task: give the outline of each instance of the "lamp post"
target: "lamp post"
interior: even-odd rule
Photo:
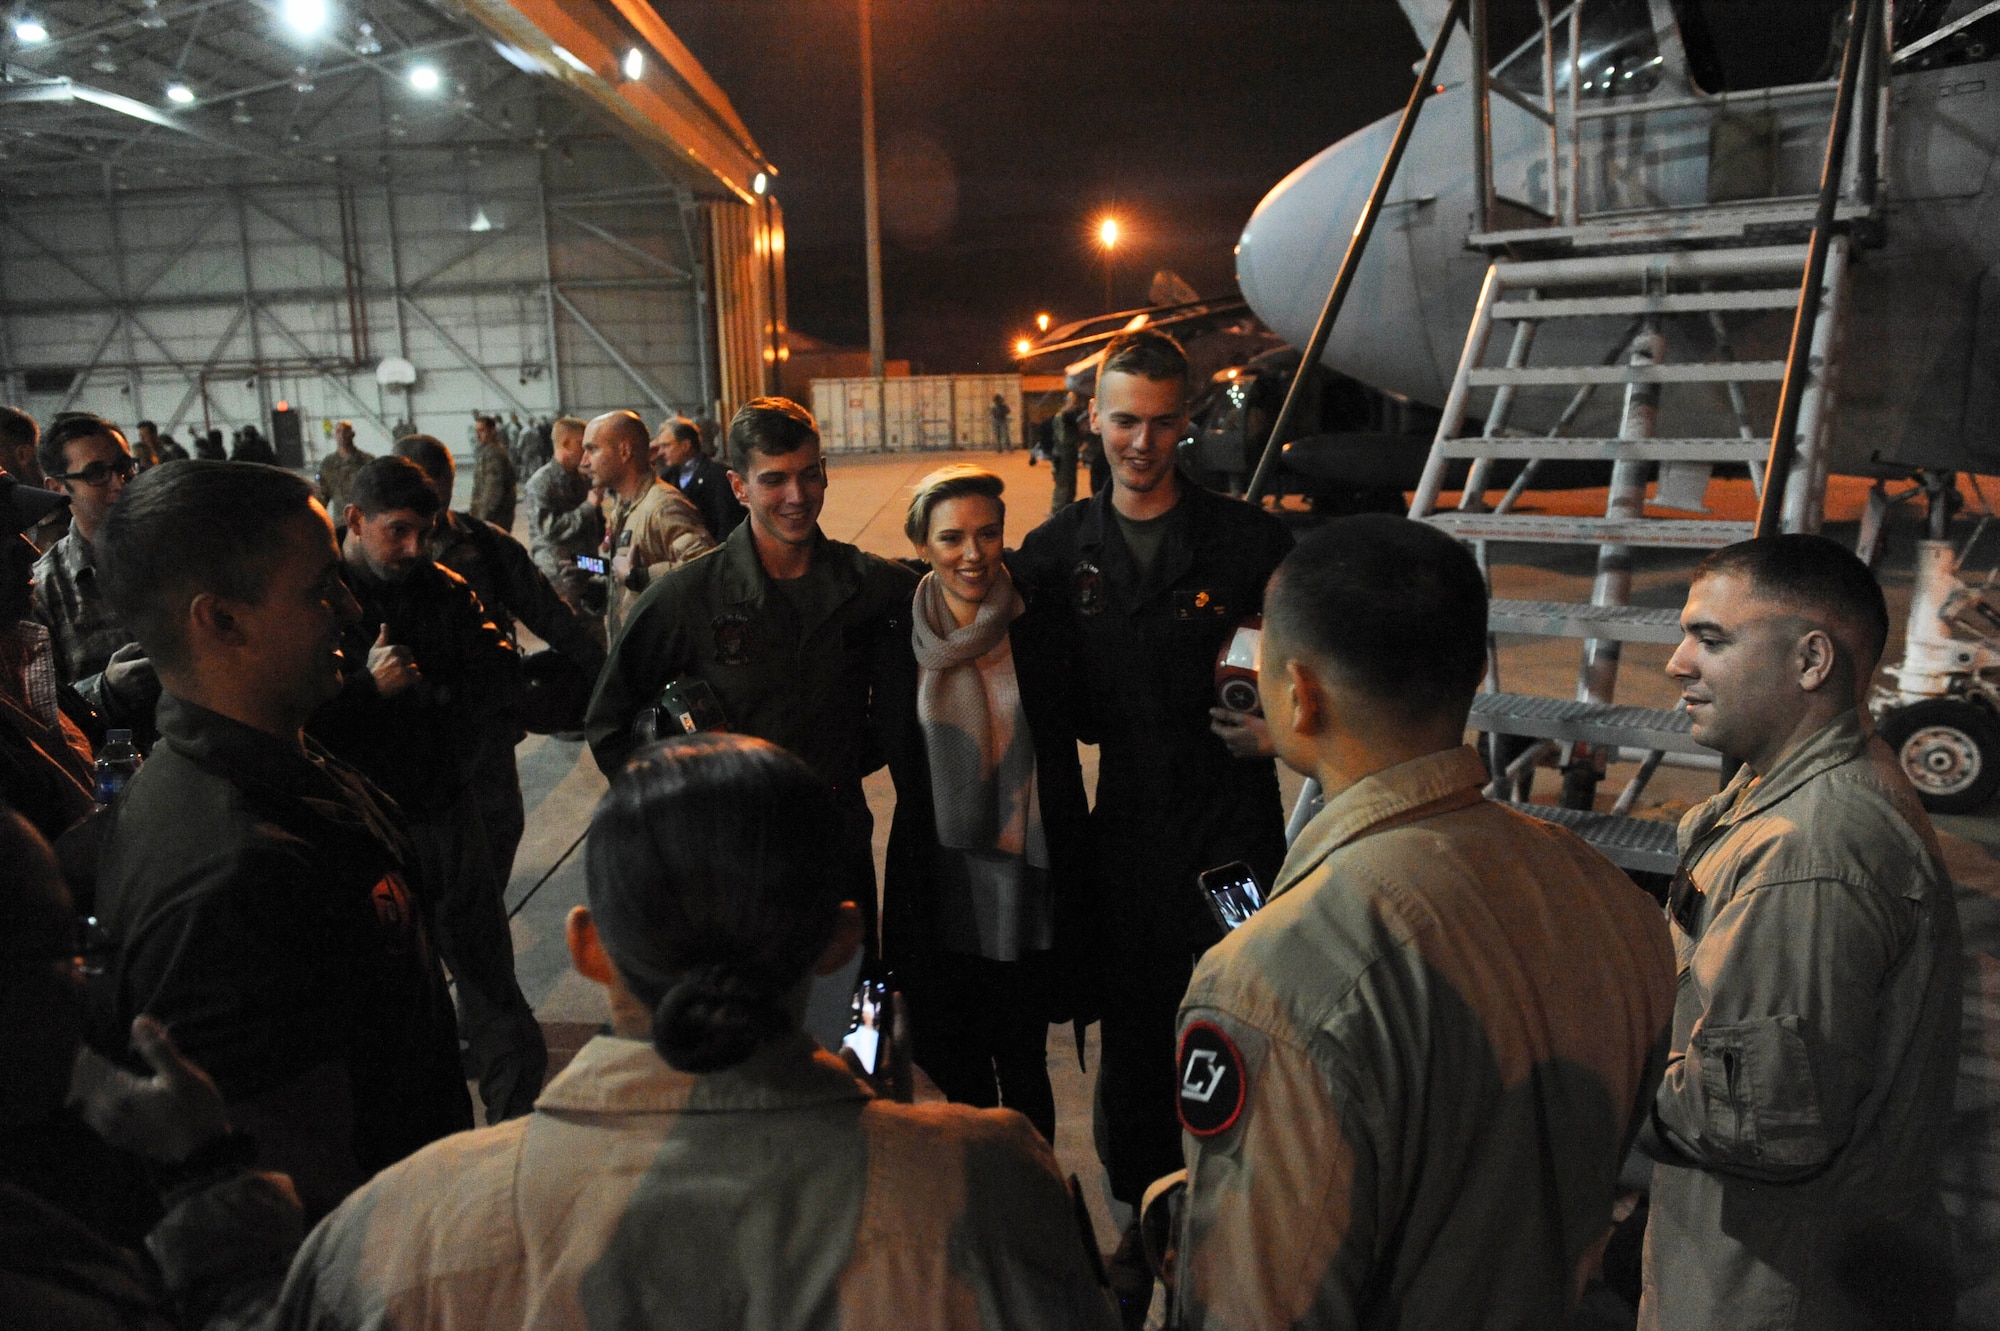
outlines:
[[[1116,218],[1106,217],[1101,220],[1098,230],[1098,239],[1104,253],[1105,273],[1105,289],[1104,302],[1107,314],[1112,312],[1112,285],[1115,250],[1120,237],[1120,228]]]

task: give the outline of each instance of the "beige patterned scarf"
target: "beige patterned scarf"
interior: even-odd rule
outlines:
[[[1047,868],[1048,856],[1040,818],[1033,743],[1022,709],[1007,629],[1026,608],[1003,567],[973,622],[957,626],[935,573],[927,574],[917,587],[913,608],[913,647],[920,670],[916,710],[928,753],[938,838],[944,847],[1024,857],[1031,866]]]

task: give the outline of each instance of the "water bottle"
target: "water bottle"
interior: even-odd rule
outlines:
[[[95,799],[100,804],[108,804],[123,790],[142,762],[133,744],[131,729],[114,728],[107,731],[107,738],[95,761],[94,768]]]

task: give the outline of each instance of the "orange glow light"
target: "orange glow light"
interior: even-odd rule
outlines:
[[[1098,234],[1101,245],[1107,250],[1114,249],[1120,237],[1120,226],[1116,219],[1108,217],[1102,220],[1098,229]]]
[[[1017,355],[1025,357],[1030,352],[1032,345],[1029,339],[1025,338],[1020,338],[1015,344],[1015,351]]]
[[[1047,313],[1041,313],[1037,315],[1036,323],[1039,331],[1046,332],[1049,328],[1051,324],[1051,315]]]

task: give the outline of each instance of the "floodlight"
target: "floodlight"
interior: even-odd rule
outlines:
[[[13,30],[16,38],[19,42],[32,44],[46,41],[49,35],[45,26],[37,19],[25,16],[16,20]]]
[[[329,15],[327,0],[282,0],[282,15],[287,25],[300,35],[313,35],[326,26]]]
[[[178,104],[186,104],[194,102],[196,98],[194,93],[185,83],[172,83],[165,88],[165,96],[171,101]]]
[[[643,52],[636,48],[632,48],[626,53],[623,63],[623,71],[627,80],[638,81],[644,73],[645,63]]]
[[[409,69],[407,77],[412,87],[418,91],[428,93],[437,90],[440,85],[441,79],[439,72],[434,66],[427,64],[420,64]]]
[[[768,177],[765,172],[760,171],[755,174],[752,183],[753,192],[759,195],[765,194],[768,188]]]

